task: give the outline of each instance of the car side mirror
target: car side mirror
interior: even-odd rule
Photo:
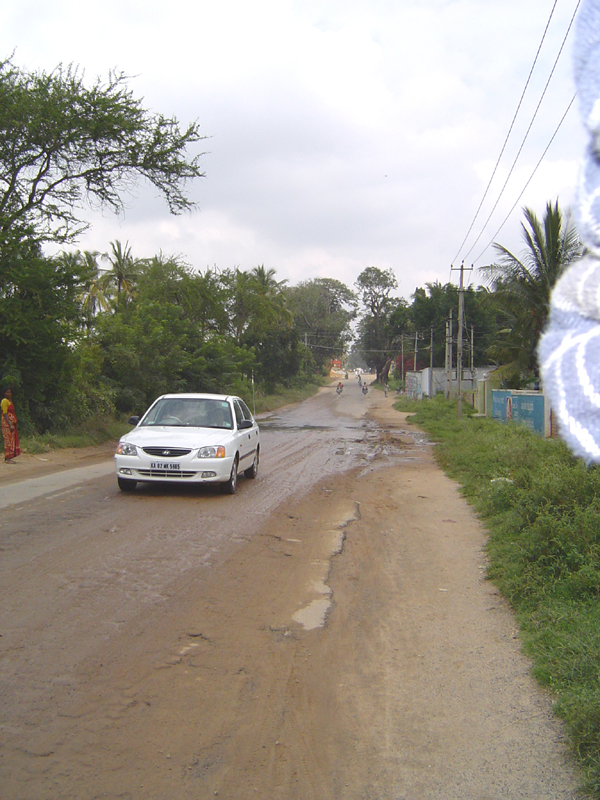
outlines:
[[[253,427],[253,422],[250,420],[243,419],[238,425],[238,430],[243,430],[248,429]]]
[[[140,417],[138,416],[131,416],[128,421],[128,424],[135,426],[136,425],[139,423]]]

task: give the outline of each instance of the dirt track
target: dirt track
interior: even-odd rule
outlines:
[[[242,482],[234,499],[190,492],[143,490],[129,497],[118,494],[112,475],[64,496],[2,511],[0,530],[3,564],[0,591],[2,758],[0,765],[0,796],[5,800],[120,798],[195,798],[343,800],[494,800],[573,797],[577,782],[548,699],[533,685],[520,652],[513,617],[485,575],[484,532],[451,481],[434,464],[431,448],[378,391],[364,399],[351,381],[340,399],[331,390],[264,423],[262,472],[256,482]],[[16,465],[4,469],[0,486],[15,480]],[[29,458],[22,471],[39,469]]]

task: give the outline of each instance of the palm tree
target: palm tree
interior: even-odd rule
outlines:
[[[110,269],[106,271],[102,277],[102,287],[106,290],[116,290],[117,300],[123,295],[126,299],[133,297],[137,279],[139,275],[140,262],[132,257],[130,247],[127,241],[124,248],[119,240],[111,243],[112,254],[105,254],[101,257],[110,263]]]
[[[78,289],[77,298],[79,302],[82,321],[80,326],[90,332],[95,316],[101,311],[106,311],[110,305],[103,288],[101,273],[97,261],[99,253],[95,251],[63,251],[56,256],[56,261],[73,276],[77,276]]]
[[[97,251],[84,251],[79,255],[86,272],[86,280],[84,288],[80,296],[81,307],[87,329],[91,328],[94,317],[100,312],[108,310],[110,304],[103,287],[102,280],[102,274],[97,262],[99,254]]]
[[[263,330],[278,322],[289,327],[292,322],[292,316],[287,307],[283,287],[286,281],[279,282],[274,279],[275,269],[266,270],[262,265],[248,272],[236,268],[235,271],[228,272],[225,279],[230,291],[230,323],[232,334],[238,343],[251,332],[254,338],[260,339],[260,335]]]
[[[552,288],[567,267],[582,256],[583,247],[569,213],[563,214],[557,202],[547,204],[542,222],[530,208],[523,208],[526,224],[522,223],[523,237],[527,247],[518,258],[501,244],[493,243],[499,255],[497,263],[481,268],[493,293],[506,324],[500,332],[500,339],[490,350],[490,355],[505,366],[507,373],[512,373],[514,380],[522,382],[537,375],[538,369],[536,354],[537,343],[547,321]]]
[[[251,275],[261,289],[266,293],[276,293],[280,291],[287,282],[287,280],[277,281],[275,280],[276,270],[273,268],[266,269],[263,264],[251,269]]]
[[[287,297],[284,291],[287,279],[279,281],[275,280],[276,270],[273,268],[265,269],[264,265],[259,265],[251,270],[250,276],[257,294],[255,309],[255,314],[273,322],[278,320],[285,325],[291,325],[293,317],[287,305]]]

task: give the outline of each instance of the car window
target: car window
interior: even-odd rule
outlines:
[[[244,418],[243,412],[239,402],[236,398],[233,402],[234,404],[234,408],[235,412],[236,420],[238,427]]]
[[[230,405],[227,401],[208,398],[162,398],[147,413],[140,424],[144,426],[203,427],[233,429],[233,419]]]
[[[239,403],[241,407],[245,419],[247,419],[253,421],[253,417],[249,409],[243,400],[239,399]]]
[[[230,404],[226,401],[216,401],[212,400],[207,402],[208,406],[208,422],[207,427],[229,429],[233,429],[233,422]]]

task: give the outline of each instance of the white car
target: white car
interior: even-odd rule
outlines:
[[[115,462],[118,484],[122,491],[134,490],[138,482],[220,483],[224,493],[235,494],[238,474],[243,471],[245,476],[252,479],[257,477],[260,454],[260,433],[259,428],[247,406],[240,397],[211,394],[170,394],[159,397],[141,418],[133,417],[128,420],[137,427],[120,439],[115,455]]]

